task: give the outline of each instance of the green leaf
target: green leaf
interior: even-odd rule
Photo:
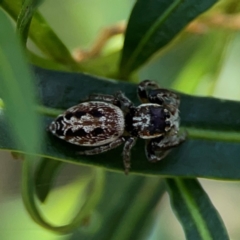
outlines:
[[[106,184],[104,194],[95,211],[95,212],[98,217],[96,225],[99,227],[97,229],[92,227],[93,231],[92,232],[90,227],[87,232],[86,227],[80,231],[76,231],[71,238],[71,240],[84,239],[98,240],[113,239],[122,239],[126,240],[131,239],[141,239],[145,224],[149,219],[149,217],[153,212],[157,204],[165,192],[165,188],[159,178],[149,178],[131,175],[127,177],[122,174],[111,173],[109,172],[106,177]],[[94,221],[93,216],[89,226],[94,225]]]
[[[162,180],[157,178],[145,178],[143,184],[142,182],[141,188],[137,191],[132,191],[132,197],[130,201],[125,201],[125,210],[122,215],[122,216],[117,225],[114,229],[114,235],[107,239],[120,240],[124,239],[125,240],[140,239],[141,234],[143,234],[143,230],[142,228],[145,224],[149,218],[154,208],[165,192],[165,188],[164,188]]]
[[[28,34],[29,29],[32,17],[36,8],[38,4],[38,1],[34,0],[23,0],[23,1],[20,13],[19,13],[17,21],[17,31],[20,36],[22,40],[24,45],[26,45]]]
[[[200,185],[197,180],[193,179],[184,179],[177,178],[173,179],[166,179],[167,186],[171,201],[172,207],[174,211],[181,223],[184,229],[185,233],[187,239],[202,240],[228,240],[229,238],[227,232],[220,216],[215,208],[212,204],[211,201]]]
[[[157,163],[149,163],[146,158],[144,151],[144,141],[139,139],[136,145],[132,150],[132,166],[131,173],[166,176],[199,177],[219,179],[240,179],[240,174],[238,170],[240,166],[239,155],[240,157],[240,126],[239,122],[240,116],[240,103],[207,97],[196,97],[188,95],[180,94],[181,100],[181,126],[185,128],[189,134],[189,139],[180,146],[176,148],[163,160]],[[99,93],[112,94],[121,89],[134,103],[139,104],[136,93],[137,86],[129,83],[111,81],[84,74],[52,71],[35,67],[34,70],[36,78],[36,83],[38,87],[38,94],[42,104],[48,108],[42,107],[38,109],[43,117],[43,126],[41,130],[45,135],[41,150],[35,154],[40,156],[76,164],[84,164],[103,167],[123,172],[122,154],[122,146],[114,150],[99,155],[89,156],[81,156],[77,154],[82,148],[63,141],[46,132],[46,128],[56,115],[60,113],[59,109],[66,109],[77,104],[91,93]],[[23,151],[23,148],[16,148],[10,136],[4,115],[0,115],[0,148],[8,150]]]
[[[133,9],[129,21],[126,32],[124,46],[120,66],[120,76],[123,78],[127,78],[131,72],[137,69],[149,59],[153,54],[171,41],[189,22],[208,9],[218,1],[216,0],[194,0],[196,1],[188,0],[151,0],[147,1],[143,0],[138,0]]]
[[[33,16],[29,31],[29,36],[40,50],[49,57],[54,60],[67,66],[71,69],[77,69],[77,64],[73,59],[70,52],[64,44],[58,37],[48,24],[40,13],[36,11]],[[20,12],[21,6],[21,1],[19,0],[12,1],[2,0],[0,2],[0,6],[16,21]]]
[[[35,180],[36,192],[38,198],[41,202],[45,202],[46,199],[52,187],[53,183],[53,182],[58,171],[63,164],[61,161],[52,160],[48,159],[42,159],[38,166],[36,170],[35,176]]]
[[[9,19],[3,12],[0,12],[0,79],[0,96],[3,100],[5,106],[4,111],[5,116],[8,123],[8,128],[13,136],[18,146],[26,152],[31,153],[38,151],[39,143],[39,138],[41,137],[40,122],[35,110],[36,101],[35,96],[36,91],[32,80],[32,76],[28,68],[25,57],[15,33],[12,25]]]
[[[32,173],[33,172],[32,163],[27,157],[23,162],[22,179],[22,197],[26,208],[32,219],[42,227],[59,234],[67,234],[72,232],[79,227],[92,211],[100,200],[103,189],[105,177],[103,170],[99,169],[95,169],[94,183],[88,198],[84,204],[76,213],[73,219],[67,224],[61,226],[57,226],[50,223],[44,218],[36,203],[34,192]]]

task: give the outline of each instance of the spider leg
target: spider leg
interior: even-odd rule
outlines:
[[[116,100],[115,96],[106,94],[90,94],[87,98],[86,100],[89,101],[103,101],[108,102],[114,104],[118,101]]]
[[[150,162],[156,162],[161,160],[169,153],[166,151],[161,151],[161,153],[157,155],[156,154],[155,152],[157,147],[156,148],[156,143],[157,141],[161,141],[163,138],[164,137],[160,137],[156,139],[153,139],[146,141],[145,148],[145,152],[147,157]]]
[[[148,97],[147,88],[152,88],[156,89],[160,88],[156,82],[149,80],[145,80],[141,82],[138,86],[138,88],[137,92],[138,96],[142,103],[148,103],[149,101]]]
[[[146,144],[145,148],[145,152],[147,157],[149,161],[153,163],[161,160],[166,157],[171,150],[161,149],[163,150],[157,150],[158,154],[156,156],[156,149],[154,145],[153,143],[152,145],[152,141],[150,141]]]
[[[172,112],[173,112],[179,107],[180,101],[178,95],[173,92],[166,89],[160,88],[158,84],[156,82],[149,80],[145,80],[141,82],[138,87],[138,96],[140,100],[144,103],[149,103],[147,102],[156,103],[160,105],[167,106],[168,106],[168,109]],[[150,88],[149,93],[148,90],[147,92],[148,88]]]
[[[175,109],[179,108],[180,103],[180,99],[178,95],[175,93],[166,89],[156,89],[158,90],[154,90],[150,91],[149,96],[148,94],[148,99],[150,102],[157,103],[166,107],[167,106],[171,112]]]
[[[117,147],[121,145],[125,140],[122,136],[121,138],[116,139],[115,141],[111,142],[108,144],[101,146],[93,148],[89,150],[81,151],[83,152],[78,152],[78,154],[83,155],[94,155],[108,151]]]
[[[129,170],[131,167],[131,148],[135,145],[136,141],[136,138],[132,137],[128,138],[124,146],[123,153],[123,161],[125,170],[125,174],[127,175],[129,171]]]
[[[151,140],[154,141],[155,147],[159,149],[166,149],[174,147],[179,145],[186,140],[187,134],[187,132],[185,131],[179,135],[175,134],[176,135],[171,135],[174,134],[170,132],[169,134],[164,136],[164,138],[160,141],[158,141],[154,139]]]
[[[173,147],[175,147],[179,145],[183,142],[185,141],[187,135],[186,132],[185,132],[178,136],[178,135],[171,136],[171,135],[149,140],[146,144],[145,147],[146,156],[150,162],[156,162],[161,160],[167,156]],[[157,151],[157,155],[156,153]]]
[[[121,108],[122,110],[126,110],[134,104],[120,91],[118,91],[115,95],[101,94],[93,94],[89,95],[87,99],[84,101],[102,101],[106,102],[111,103]]]
[[[115,96],[118,101],[120,105],[120,108],[123,110],[127,110],[134,105],[133,104],[121,91],[118,91],[115,95]]]

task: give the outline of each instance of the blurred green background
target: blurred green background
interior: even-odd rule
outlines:
[[[184,92],[201,95],[210,95],[222,98],[240,100],[240,84],[239,80],[240,72],[239,64],[240,38],[239,32],[219,27],[208,28],[202,33],[183,32],[177,40],[163,51],[158,54],[145,66],[137,74],[139,80],[150,79],[157,80],[163,87],[171,87]],[[128,19],[132,7],[135,1],[131,0],[117,0],[113,1],[107,0],[47,0],[38,9],[60,38],[72,52],[76,49],[89,49],[103,28]],[[4,240],[49,239],[71,239],[71,235],[59,236],[43,229],[33,222],[25,210],[22,202],[20,192],[21,164],[20,160],[14,160],[10,154],[1,152],[0,157],[1,161],[0,174],[0,239]],[[48,217],[56,224],[67,222],[76,208],[81,205],[83,186],[79,185],[79,177],[84,172],[89,171],[85,168],[68,165],[59,173],[56,186],[46,204],[41,207]],[[238,214],[240,210],[238,206],[240,198],[240,183],[224,182],[209,180],[200,180],[203,186],[222,217],[232,240],[240,239],[240,234]],[[147,236],[143,238],[151,240],[160,239],[168,240],[185,238],[181,227],[171,210],[168,195],[165,194],[154,211],[153,217],[154,221]],[[115,50],[121,47],[123,37],[119,36],[113,43]],[[29,40],[28,44],[29,48],[42,55]],[[188,84],[185,79],[195,79]],[[119,174],[119,178],[125,178],[124,174]],[[95,212],[96,221],[99,221]]]

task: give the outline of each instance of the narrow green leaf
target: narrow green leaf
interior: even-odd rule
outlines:
[[[195,97],[188,95],[180,94],[181,100],[180,113],[181,111],[181,126],[185,128],[189,134],[189,138],[180,146],[176,148],[163,160],[157,163],[149,163],[146,158],[144,151],[144,140],[139,139],[132,150],[132,166],[131,173],[155,175],[168,176],[202,177],[207,178],[240,180],[240,173],[238,170],[240,166],[239,158],[240,154],[240,127],[239,123],[240,115],[240,102],[230,101],[207,97]],[[139,104],[136,92],[137,86],[133,84],[113,81],[109,81],[92,76],[78,73],[74,73],[51,71],[34,67],[38,89],[38,95],[42,104],[46,106],[38,109],[43,117],[43,126],[41,130],[45,135],[41,150],[36,155],[76,164],[84,164],[103,167],[123,172],[122,151],[122,146],[114,150],[99,155],[91,156],[81,156],[77,154],[82,148],[65,142],[57,138],[46,132],[46,128],[56,115],[65,109],[77,104],[91,93],[99,93],[112,94],[121,89],[135,104]],[[16,148],[10,136],[9,131],[4,115],[0,115],[0,148],[6,150],[23,151],[23,148]]]
[[[200,185],[197,180],[193,179],[184,179],[177,178],[173,179],[166,179],[167,184],[173,210],[180,221],[184,229],[185,233],[187,239],[202,240],[228,240],[229,238],[225,227],[220,216],[215,208],[212,204],[211,201]]]
[[[96,206],[100,199],[103,189],[105,177],[104,179],[104,172],[100,169],[95,169],[94,183],[89,196],[83,207],[79,209],[74,217],[71,222],[65,225],[61,226],[57,226],[50,223],[43,217],[41,212],[38,207],[36,201],[34,194],[33,177],[33,166],[31,159],[28,155],[23,163],[22,178],[22,196],[24,204],[26,208],[32,219],[42,227],[59,234],[67,234],[72,232],[80,226],[83,222],[85,218],[89,216],[89,215]]]
[[[63,164],[61,161],[57,161],[48,159],[42,159],[40,163],[38,165],[35,174],[35,179],[36,193],[38,198],[41,202],[45,202],[46,199],[52,187],[53,183],[54,180],[58,171]]]
[[[38,2],[37,0],[23,0],[22,6],[19,14],[17,20],[17,31],[20,36],[22,40],[24,45],[26,45],[28,34],[29,29],[31,21],[33,15]]]
[[[164,187],[159,178],[149,178],[131,175],[127,177],[125,175],[108,172],[106,176],[106,184],[104,194],[95,212],[98,217],[96,225],[99,227],[97,229],[93,227],[93,231],[90,229],[83,228],[75,232],[71,238],[71,240],[84,239],[98,240],[113,239],[142,239],[137,237],[142,233],[143,227],[148,220],[153,211],[164,192],[165,187]],[[89,224],[94,226],[94,219],[92,219],[93,222]]]
[[[70,52],[64,44],[58,37],[48,24],[40,13],[36,11],[32,19],[29,31],[29,36],[42,52],[52,59],[67,66],[72,69],[77,69],[77,64],[73,59]],[[21,8],[21,0],[11,1],[5,0],[0,1],[0,5],[16,22]]]
[[[218,1],[216,0],[194,0],[196,1],[188,0],[151,0],[147,1],[143,0],[138,0],[133,9],[131,14],[126,32],[124,46],[120,66],[120,76],[123,78],[127,78],[130,73],[138,68],[148,60],[153,54],[171,41],[189,22],[208,9]]]
[[[141,187],[133,196],[130,203],[126,201],[126,205],[127,205],[122,217],[115,228],[114,234],[108,239],[116,240],[120,240],[124,239],[125,240],[140,239],[140,237],[143,232],[141,231],[144,224],[150,218],[148,218],[165,192],[165,189],[163,185],[163,180],[155,178],[145,178],[145,180]]]
[[[35,110],[35,95],[36,91],[33,84],[31,75],[27,65],[25,57],[15,33],[12,25],[9,19],[3,12],[0,12],[0,63],[0,95],[3,100],[5,107],[4,112],[6,115],[7,120],[9,124],[8,128],[11,129],[11,132],[14,136],[19,147],[30,153],[38,151],[39,143],[39,139],[42,133],[39,126],[40,124],[38,117]]]

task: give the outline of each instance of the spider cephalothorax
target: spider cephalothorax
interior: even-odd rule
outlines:
[[[90,155],[98,154],[114,148],[124,143],[123,158],[126,175],[130,168],[130,152],[135,143],[138,138],[146,139],[146,155],[149,161],[154,162],[161,160],[165,157],[172,147],[175,147],[185,140],[186,134],[178,136],[179,126],[179,107],[180,101],[178,96],[171,91],[159,88],[155,82],[149,80],[145,80],[138,85],[138,95],[143,104],[135,107],[132,103],[122,92],[118,92],[114,95],[108,95],[98,94],[90,95],[87,101],[70,108],[60,115],[50,124],[49,129],[53,134],[62,139],[76,145],[94,147],[94,148],[79,153],[81,154]]]

